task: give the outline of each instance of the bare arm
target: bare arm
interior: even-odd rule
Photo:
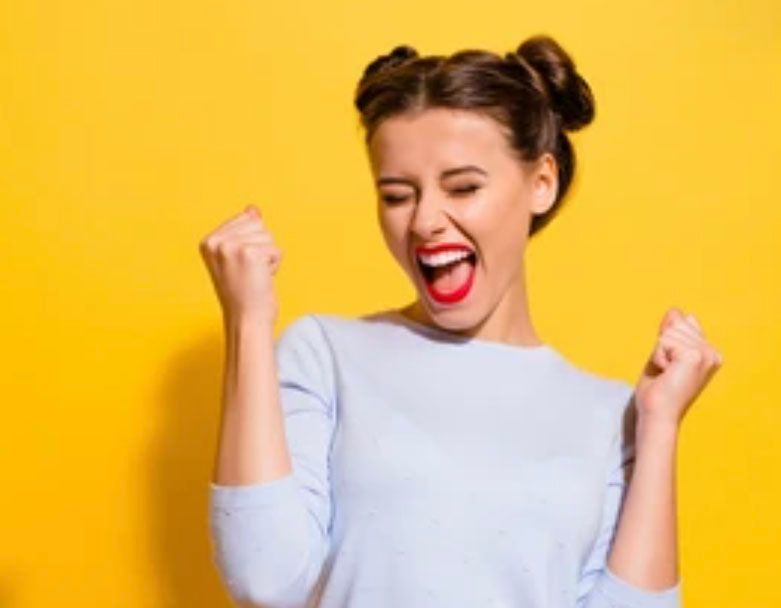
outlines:
[[[283,416],[279,400],[279,389],[274,351],[273,325],[267,321],[248,317],[234,318],[226,317],[224,321],[225,355],[221,420],[213,479],[213,483],[225,485],[243,485],[273,480],[289,474],[292,470],[284,429]]]
[[[307,316],[294,323],[276,341],[273,334],[278,308],[272,280],[282,258],[256,207],[251,207],[225,222],[201,241],[200,250],[212,278],[223,312],[224,344],[223,393],[218,443],[209,491],[209,522],[215,562],[231,596],[240,606],[305,606],[317,580],[330,545],[326,531],[331,512],[327,452],[332,429],[330,386],[318,382],[326,365],[327,345],[316,320]],[[309,472],[308,476],[294,476],[293,466],[296,462]]]
[[[676,456],[680,425],[688,409],[723,362],[721,354],[705,340],[700,324],[694,316],[673,307],[667,311],[660,325],[660,332],[653,353],[646,364],[634,392],[632,413],[636,416],[634,470],[628,485],[626,498],[617,527],[615,541],[607,561],[609,568],[623,579],[644,589],[659,590],[670,587],[679,582],[679,570],[677,545],[676,484]]]
[[[635,434],[636,442],[635,462],[625,501],[617,527],[615,541],[608,559],[608,567],[621,578],[639,587],[651,590],[660,590],[671,587],[678,582],[677,525],[676,514],[675,475],[678,428],[674,423],[667,424],[657,421],[646,421],[641,417],[638,421]]]

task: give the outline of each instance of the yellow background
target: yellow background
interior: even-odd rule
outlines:
[[[290,2],[20,1],[0,3],[0,227],[3,324],[0,539],[0,606],[229,606],[210,558],[206,524],[207,488],[216,442],[222,357],[220,309],[196,247],[201,237],[252,201],[260,207],[286,258],[275,281],[282,308],[277,330],[311,310],[355,315],[411,301],[413,290],[384,248],[374,214],[375,199],[352,103],[353,88],[368,61],[405,41],[426,55],[479,46],[504,53],[534,33],[550,33],[570,52],[596,94],[598,119],[576,137],[580,174],[563,213],[533,241],[528,252],[532,313],[540,335],[581,365],[634,381],[653,344],[662,314],[673,305],[695,314],[726,363],[684,419],[679,452],[680,547],[685,606],[692,608],[780,606],[781,392],[778,381],[781,205],[776,191],[781,138],[779,72],[781,65],[781,5],[773,1],[498,1]]]

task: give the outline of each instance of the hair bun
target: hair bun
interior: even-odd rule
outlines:
[[[365,69],[363,75],[363,80],[375,74],[388,71],[395,68],[411,59],[417,58],[419,55],[415,48],[409,45],[403,44],[395,47],[390,53],[378,56]]]
[[[595,112],[594,101],[590,87],[577,71],[574,62],[559,44],[549,36],[539,35],[525,40],[516,50],[516,56],[536,73],[534,80],[540,81],[553,111],[561,117],[562,128],[568,130],[576,130],[588,124],[593,120]]]

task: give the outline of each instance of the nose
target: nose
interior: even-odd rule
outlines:
[[[429,240],[434,236],[443,232],[446,230],[447,220],[444,204],[436,194],[426,194],[420,196],[417,202],[414,214],[411,221],[410,230],[420,239],[424,241]]]

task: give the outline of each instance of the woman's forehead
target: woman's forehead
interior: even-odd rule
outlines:
[[[430,109],[413,115],[397,115],[384,120],[374,133],[369,143],[369,152],[375,172],[380,170],[397,171],[426,169],[433,171],[445,170],[450,167],[468,164],[491,164],[499,154],[507,154],[501,130],[495,120],[473,111],[438,109]]]

